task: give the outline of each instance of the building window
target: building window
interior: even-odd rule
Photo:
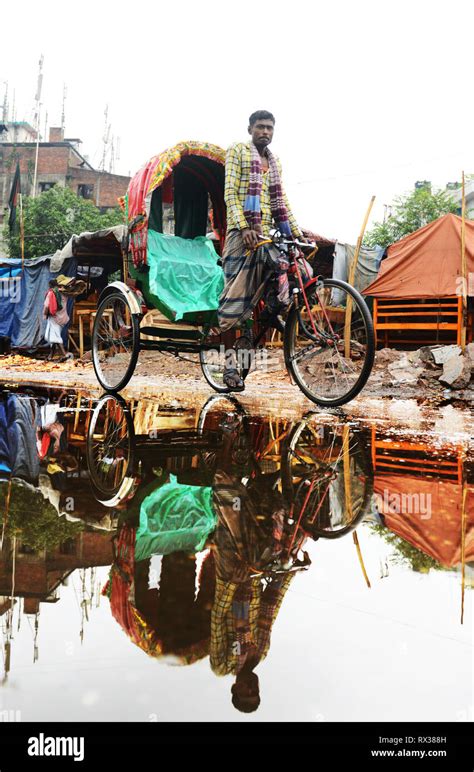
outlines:
[[[23,555],[34,555],[36,554],[36,550],[32,549],[32,548],[25,544],[20,544],[19,547],[19,553]]]
[[[76,538],[71,538],[64,542],[60,546],[60,553],[63,555],[76,555]]]
[[[93,185],[85,184],[79,184],[78,187],[77,191],[78,195],[79,196],[85,199],[92,199],[93,195],[94,187]]]
[[[46,191],[49,190],[55,186],[55,182],[39,182],[39,192],[41,193]]]

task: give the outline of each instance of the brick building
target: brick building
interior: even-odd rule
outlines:
[[[79,149],[81,143],[80,139],[64,138],[63,129],[51,127],[49,131],[49,142],[39,142],[36,194],[43,192],[54,185],[67,186],[79,195],[90,200],[102,210],[117,206],[117,199],[126,192],[130,178],[94,169]],[[33,188],[36,148],[36,135],[34,129],[26,123],[0,123],[0,226],[8,210],[8,202],[17,160],[20,164],[22,191],[24,195],[33,195]]]
[[[57,592],[61,584],[75,569],[111,565],[113,557],[111,534],[85,530],[52,551],[33,552],[17,541],[15,553],[15,565],[14,596],[24,598],[24,613],[37,613],[40,602],[53,603],[59,599]],[[10,608],[10,598],[12,590],[13,562],[13,544],[7,539],[3,550],[0,554],[0,616]]]

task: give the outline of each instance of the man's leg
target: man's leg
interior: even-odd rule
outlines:
[[[224,382],[230,389],[242,390],[245,388],[245,384],[240,375],[237,365],[237,353],[233,347],[235,340],[235,331],[233,328],[222,333],[222,342],[224,347],[225,357],[225,363],[223,377]]]

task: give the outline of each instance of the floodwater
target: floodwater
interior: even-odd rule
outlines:
[[[429,412],[411,402],[368,401],[332,414],[314,411],[301,418],[251,414],[241,401],[217,395],[187,409],[147,399],[93,398],[86,393],[46,389],[0,392],[0,509],[2,516],[0,563],[0,720],[121,721],[165,722],[170,720],[293,721],[473,721],[474,460],[471,416],[448,407]]]

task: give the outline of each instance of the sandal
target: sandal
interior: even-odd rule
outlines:
[[[235,368],[229,368],[224,371],[223,378],[224,383],[230,390],[237,391],[243,391],[245,387],[244,381],[243,380]]]

